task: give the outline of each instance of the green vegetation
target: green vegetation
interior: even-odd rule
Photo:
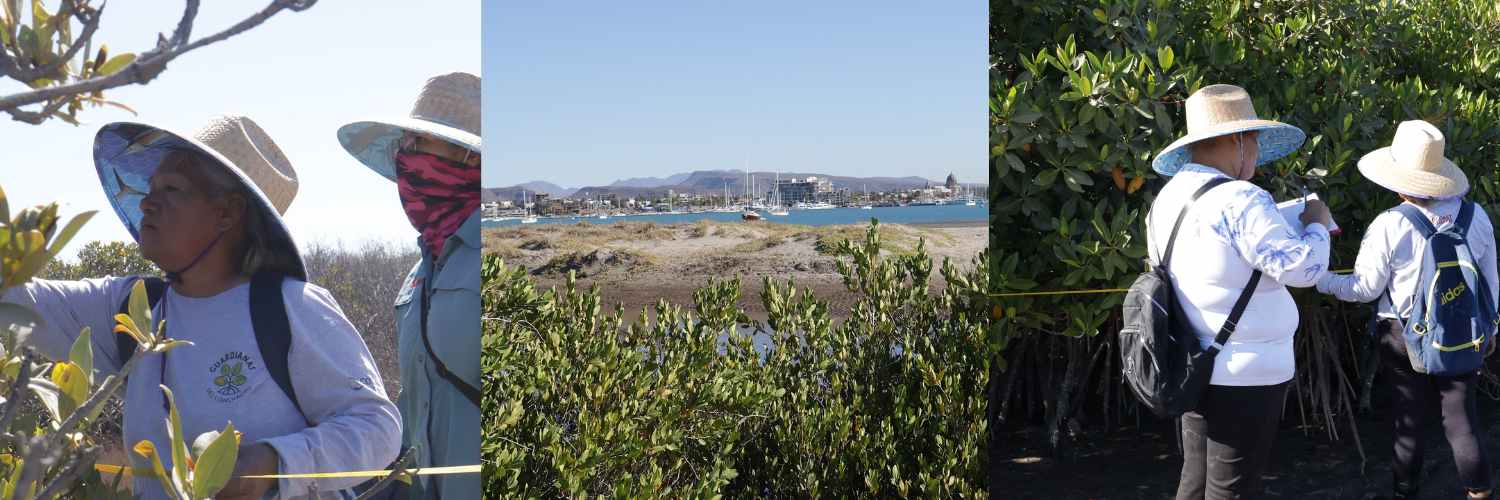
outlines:
[[[928,291],[934,265],[919,241],[911,255],[882,255],[882,231],[873,223],[863,238],[838,244],[839,270],[848,289],[860,296],[845,321],[834,324],[826,303],[787,282],[766,281],[762,299],[770,318],[764,323],[750,320],[737,306],[742,284],[737,280],[712,282],[696,291],[690,308],[658,301],[654,312],[626,326],[621,309],[603,310],[597,287],[581,291],[571,277],[561,289],[539,290],[525,272],[490,253],[482,265],[484,305],[482,429],[485,495],[493,498],[570,496],[817,497],[915,496],[983,498],[987,428],[983,393],[996,353],[988,341],[986,255],[977,256],[977,270],[964,273],[946,259],[940,269],[948,287],[938,292]]]

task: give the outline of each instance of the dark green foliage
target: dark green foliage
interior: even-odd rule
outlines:
[[[964,273],[946,261],[941,270],[949,285],[940,295],[927,291],[933,264],[920,245],[911,255],[881,257],[879,227],[872,224],[864,240],[844,241],[837,250],[846,285],[861,296],[845,322],[831,322],[827,303],[788,283],[768,281],[762,299],[770,316],[766,324],[749,320],[741,310],[739,280],[710,283],[696,292],[692,311],[661,302],[635,325],[622,325],[622,310],[602,311],[597,288],[579,291],[572,280],[561,290],[538,291],[523,271],[490,254],[484,262],[483,417],[485,494],[491,497],[541,496],[844,497],[893,496],[982,497],[986,438],[984,389],[993,355],[984,341],[988,324],[984,254],[976,271]]]

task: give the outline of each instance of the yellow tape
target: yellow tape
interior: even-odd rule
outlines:
[[[997,298],[1015,297],[1038,296],[1073,295],[1108,293],[1121,293],[1128,292],[1128,289],[1093,289],[1090,290],[1054,291],[1034,292],[1023,292],[994,294],[992,293],[987,295]],[[1340,269],[1340,270],[1329,271],[1336,274],[1345,274],[1352,273],[1354,269]]]
[[[246,479],[305,479],[328,478],[371,477],[382,477],[390,474],[392,470],[374,470],[366,471],[319,473],[241,476]],[[413,475],[437,475],[475,473],[481,472],[481,465],[434,467],[409,469],[408,472]],[[102,473],[113,474],[138,475],[131,468],[118,465],[96,464],[95,469]],[[153,476],[154,472],[139,475],[145,477]]]

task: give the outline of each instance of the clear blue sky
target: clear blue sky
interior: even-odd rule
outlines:
[[[365,168],[342,149],[334,133],[339,126],[358,119],[406,115],[421,85],[432,75],[453,71],[480,72],[479,1],[322,0],[305,12],[282,12],[254,30],[179,57],[152,83],[106,91],[106,97],[132,106],[140,116],[109,108],[87,109],[81,115],[83,127],[55,121],[36,127],[0,117],[0,185],[11,199],[11,207],[59,201],[66,217],[88,209],[100,211],[64,254],[72,257],[83,243],[92,240],[129,240],[129,235],[108,206],[92,165],[91,144],[100,125],[114,121],[139,121],[189,133],[215,115],[230,113],[248,115],[267,130],[292,160],[302,186],[285,219],[301,245],[317,242],[355,246],[372,239],[414,246],[415,233],[399,206],[394,184]],[[158,32],[170,33],[181,13],[182,2],[111,0],[95,40],[109,44],[112,53],[137,52],[153,45]],[[238,2],[203,2],[193,33],[195,38],[217,32],[267,5],[269,0],[247,0]],[[20,87],[7,80],[0,82],[0,94],[16,93]]]
[[[488,155],[483,184],[490,188],[539,179],[570,187],[642,176],[662,176],[699,169],[739,169],[747,159],[754,170],[813,171],[839,175],[884,176],[916,175],[940,181],[952,171],[964,182],[984,182],[987,170],[987,4],[977,1],[767,1],[753,2],[706,1],[574,2],[487,2],[483,15],[485,84],[485,134]]]

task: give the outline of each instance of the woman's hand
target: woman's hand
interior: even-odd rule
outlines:
[[[1327,206],[1322,200],[1315,199],[1311,199],[1306,202],[1304,210],[1301,215],[1300,219],[1304,226],[1315,222],[1321,224],[1326,228],[1332,225],[1331,214]]]
[[[273,479],[242,479],[242,476],[271,475],[279,473],[279,456],[269,444],[257,443],[239,447],[233,477],[215,497],[222,500],[259,500],[278,482]]]

